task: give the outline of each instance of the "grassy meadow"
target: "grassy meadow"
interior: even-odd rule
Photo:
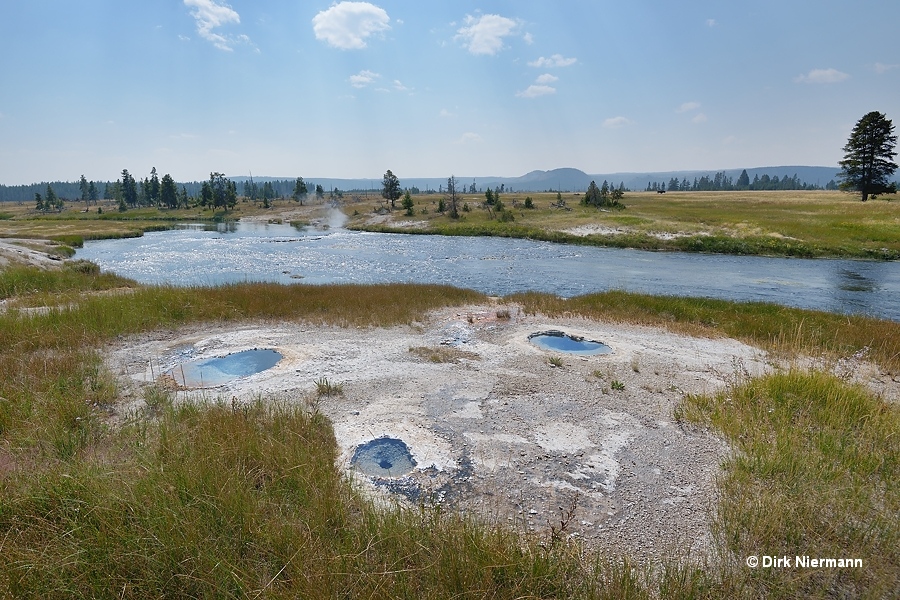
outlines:
[[[535,535],[429,504],[407,509],[376,507],[344,479],[335,466],[337,449],[330,423],[316,409],[316,398],[260,397],[177,405],[166,390],[148,387],[143,408],[115,421],[109,420],[118,399],[117,382],[101,360],[104,346],[126,335],[206,321],[287,320],[358,327],[377,327],[419,322],[430,308],[486,301],[481,294],[447,287],[418,285],[330,286],[244,284],[210,288],[144,287],[75,262],[55,272],[14,266],[0,270],[0,290],[6,305],[0,324],[0,597],[45,598],[213,597],[218,598],[698,598],[895,597],[900,589],[900,464],[900,411],[867,391],[826,373],[787,370],[759,379],[736,378],[731,388],[715,396],[686,397],[673,416],[685,426],[712,428],[736,449],[723,468],[719,504],[713,508],[717,555],[707,563],[686,563],[678,556],[661,565],[638,565],[626,556],[606,556],[553,536]],[[616,293],[563,300],[538,293],[511,297],[527,310],[656,325],[697,334],[734,336],[766,348],[832,357],[867,348],[873,361],[896,373],[898,324],[772,306]],[[785,554],[862,558],[864,569],[748,569],[745,556]]]
[[[503,221],[483,207],[484,195],[462,195],[460,218],[456,220],[438,212],[439,195],[414,196],[414,216],[408,216],[398,207],[385,222],[369,223],[372,209],[354,208],[357,213],[351,220],[350,227],[374,231],[437,233],[447,235],[492,235],[601,246],[739,254],[806,257],[846,257],[888,259],[900,259],[900,202],[891,202],[891,195],[862,204],[855,196],[839,192],[817,191],[748,191],[744,192],[677,192],[662,194],[647,192],[628,192],[624,198],[625,210],[600,210],[579,205],[581,194],[560,194],[568,209],[554,207],[558,203],[556,193],[527,193],[501,194],[501,201],[514,217],[514,221]],[[576,235],[572,229],[598,227],[596,234]],[[535,209],[524,209],[525,197],[532,197]]]

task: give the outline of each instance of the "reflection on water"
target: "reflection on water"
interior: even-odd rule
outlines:
[[[325,232],[291,227],[287,224],[218,223],[215,231],[193,228],[150,233],[138,238],[86,242],[77,257],[94,261],[103,268],[148,284],[209,285],[246,281],[303,282],[308,284],[409,282],[444,283],[500,296],[530,290],[547,292],[566,297],[612,289],[664,295],[709,297],[743,301],[762,301],[835,312],[865,313],[900,321],[900,262],[817,260],[657,252],[609,248],[584,247],[516,239],[365,233],[334,228]]]
[[[841,268],[838,273],[844,282],[839,285],[841,290],[855,292],[870,292],[875,289],[876,283],[859,273],[845,268]]]

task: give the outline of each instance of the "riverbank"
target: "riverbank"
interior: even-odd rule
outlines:
[[[461,194],[459,220],[438,211],[443,194],[421,194],[413,196],[413,215],[407,215],[399,206],[389,211],[386,202],[376,195],[346,195],[336,202],[348,217],[346,228],[365,231],[416,234],[511,237],[570,244],[647,250],[812,258],[824,257],[884,260],[900,260],[900,203],[887,196],[864,203],[847,193],[822,191],[682,192],[667,193],[627,192],[623,210],[601,210],[580,205],[581,193],[506,193],[500,195],[506,217],[486,205],[483,194]],[[139,236],[148,231],[166,229],[179,222],[212,223],[237,220],[293,223],[327,223],[331,200],[309,199],[304,206],[290,199],[278,199],[268,208],[242,199],[232,211],[142,208],[119,212],[110,204],[84,209],[74,203],[59,213],[38,214],[26,205],[7,203],[0,224],[0,237],[51,240],[76,248],[85,240]],[[529,197],[534,208],[524,208]]]
[[[623,210],[601,210],[580,205],[580,194],[516,193],[501,195],[507,215],[505,219],[486,204],[484,196],[464,193],[459,201],[460,219],[451,219],[448,214],[439,212],[440,194],[414,196],[413,216],[399,209],[387,211],[380,204],[367,211],[348,206],[353,213],[347,228],[367,231],[415,234],[470,235],[513,237],[572,244],[651,250],[813,258],[821,257],[893,260],[900,258],[900,203],[881,200],[865,203],[839,192],[811,191],[807,192],[679,192],[667,194],[633,192],[626,195]],[[535,208],[525,208],[527,197]]]

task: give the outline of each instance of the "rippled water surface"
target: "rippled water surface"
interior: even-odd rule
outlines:
[[[603,290],[618,289],[655,294],[710,297],[744,301],[762,301],[837,312],[864,313],[900,321],[900,263],[841,260],[814,260],[656,252],[575,246],[506,238],[379,234],[335,229],[327,231],[298,230],[288,225],[241,223],[211,231],[199,226],[146,234],[139,238],[86,242],[77,257],[94,261],[103,268],[148,284],[207,285],[246,281],[271,281],[287,283],[356,283],[401,282],[445,283],[498,295],[530,290],[549,292],[566,297]]]

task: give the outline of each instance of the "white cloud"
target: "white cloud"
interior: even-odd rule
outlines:
[[[476,143],[481,143],[484,139],[476,133],[472,132],[466,132],[455,142],[459,144]]]
[[[547,84],[552,83],[558,80],[560,78],[548,73],[546,73],[541,75],[536,78],[536,84]]]
[[[711,18],[706,20],[706,25],[709,27],[714,27],[717,25],[717,21],[714,19]]]
[[[882,74],[891,70],[900,68],[900,64],[887,64],[876,62],[874,65],[874,69],[877,74]]]
[[[440,117],[445,118],[455,117],[456,115],[457,114],[453,113],[446,109],[441,109],[440,113],[439,114]]]
[[[531,33],[530,32],[526,32],[523,36],[523,40],[529,45],[533,44],[533,37]]]
[[[795,82],[816,84],[821,83],[825,84],[832,83],[837,83],[848,79],[849,75],[832,68],[827,69],[813,69],[807,74],[798,76],[794,80]]]
[[[526,90],[515,93],[517,97],[532,98],[556,93],[556,89],[547,85],[531,85]]]
[[[400,80],[394,80],[393,82],[393,86],[395,90],[400,91],[409,91],[409,88],[404,85]]]
[[[534,61],[528,63],[529,66],[537,68],[542,68],[565,67],[577,63],[577,58],[566,58],[559,54],[555,54],[548,58],[541,57]]]
[[[366,47],[366,38],[390,28],[390,18],[385,10],[368,2],[355,2],[345,1],[334,5],[327,9],[318,13],[312,20],[315,37],[333,47],[341,49],[361,49]]]
[[[380,76],[380,74],[367,70],[363,70],[358,73],[350,76],[348,80],[353,87],[362,88],[376,81]]]
[[[681,113],[688,112],[697,109],[702,105],[699,102],[691,101],[690,102],[686,102],[680,105],[676,110],[676,112]]]
[[[191,8],[191,14],[196,22],[198,34],[204,39],[212,43],[216,48],[231,52],[235,39],[213,32],[214,29],[230,23],[240,24],[240,15],[226,4],[220,4],[213,0],[184,0],[184,5]],[[249,41],[249,37],[243,36],[247,40],[238,40],[242,42]]]
[[[703,113],[699,113],[693,117],[692,120],[693,123],[697,124],[705,122],[708,120],[705,114]]]
[[[494,14],[486,14],[476,18],[468,14],[465,19],[466,26],[459,29],[454,39],[461,39],[470,53],[478,55],[480,54],[493,55],[503,49],[503,38],[513,34],[518,25],[514,20]]]
[[[622,127],[631,123],[631,121],[625,117],[621,116],[615,116],[617,117],[608,118],[604,120],[602,125],[603,127],[613,129]]]

